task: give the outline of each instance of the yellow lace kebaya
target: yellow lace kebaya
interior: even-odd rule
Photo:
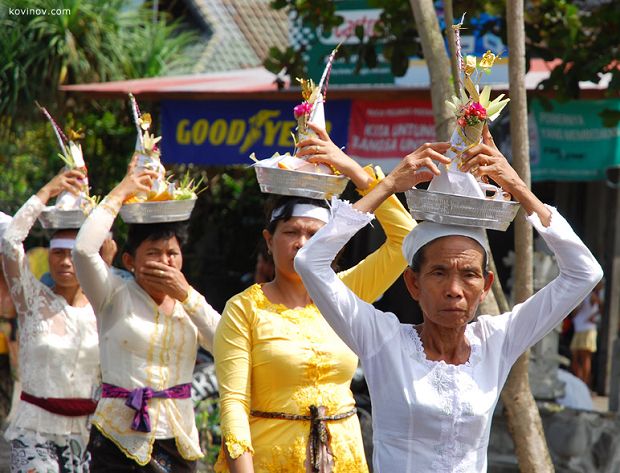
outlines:
[[[357,357],[328,325],[314,304],[298,309],[288,309],[285,305],[271,303],[259,285],[255,284],[228,301],[215,336],[214,351],[221,398],[221,424],[225,447],[233,459],[247,452],[252,452],[255,473],[305,472],[310,421],[251,416],[250,411],[275,412],[308,417],[311,405],[324,406],[326,417],[351,412],[355,404],[350,388],[350,383],[358,362]],[[344,283],[365,301],[373,302],[399,277],[407,264],[401,252],[402,241],[415,223],[396,197],[391,197],[375,213],[388,238],[382,247],[354,267],[339,274]],[[331,436],[330,444],[334,457],[334,473],[368,472],[358,418],[354,415],[343,419],[324,422]],[[216,472],[229,472],[222,452],[215,467]]]

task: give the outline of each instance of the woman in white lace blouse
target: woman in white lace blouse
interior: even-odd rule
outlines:
[[[95,410],[94,393],[99,384],[99,356],[95,315],[77,280],[71,256],[77,230],[57,230],[50,241],[49,264],[54,287],[50,289],[31,274],[23,244],[32,226],[49,199],[66,190],[77,194],[80,189],[80,171],[67,171],[56,176],[25,203],[12,220],[2,239],[2,259],[7,282],[18,314],[19,332],[19,367],[22,390],[21,398],[5,436],[11,443],[11,472],[67,472],[82,473],[88,471],[88,456],[86,450],[89,432],[88,418]]]
[[[214,332],[220,316],[186,280],[181,271],[182,265],[183,224],[178,222],[130,225],[128,240],[122,257],[125,265],[134,275],[134,279],[127,281],[114,274],[99,254],[99,249],[107,235],[122,204],[127,198],[150,189],[155,173],[147,170],[136,175],[131,168],[125,177],[89,216],[79,232],[74,251],[74,258],[78,277],[95,311],[99,333],[102,380],[102,394],[95,413],[88,449],[92,457],[91,472],[153,471],[172,472],[196,471],[195,460],[202,456],[198,440],[190,387],[198,344],[211,351]]]
[[[462,170],[477,169],[491,178],[514,196],[529,215],[528,219],[554,252],[560,268],[560,275],[528,300],[515,306],[512,311],[495,317],[482,315],[472,322],[478,306],[489,290],[494,276],[485,270],[487,251],[483,232],[479,229],[424,222],[414,228],[403,244],[403,251],[410,264],[404,275],[410,294],[420,303],[424,322],[418,325],[401,324],[394,314],[381,312],[358,298],[342,284],[330,267],[333,258],[349,238],[372,219],[371,213],[388,195],[411,188],[423,179],[417,172],[422,164],[438,175],[440,171],[430,159],[425,163],[414,159],[419,150],[409,156],[369,194],[354,205],[335,200],[331,219],[296,255],[295,266],[316,305],[335,331],[360,358],[368,384],[373,406],[374,471],[411,473],[416,472],[487,472],[487,449],[493,410],[511,367],[521,353],[555,327],[591,290],[602,275],[601,267],[561,215],[553,208],[543,205],[531,192],[493,144],[487,129],[483,143],[469,150],[465,156],[471,158]]]

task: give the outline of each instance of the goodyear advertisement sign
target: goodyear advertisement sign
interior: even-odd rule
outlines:
[[[299,101],[262,101],[258,100],[230,101],[193,101],[171,100],[162,102],[161,109],[163,138],[162,143],[162,158],[165,163],[190,163],[208,165],[251,164],[249,155],[254,152],[259,159],[269,158],[275,152],[293,152],[293,134],[297,125],[293,115],[293,108]],[[333,142],[340,146],[346,145],[350,115],[351,100],[329,100],[325,105],[327,117],[327,127]]]

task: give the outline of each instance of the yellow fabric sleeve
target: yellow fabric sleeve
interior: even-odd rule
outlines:
[[[415,227],[415,222],[409,213],[400,202],[396,196],[392,195],[377,208],[375,215],[385,231],[386,239],[382,246],[355,266],[337,274],[341,279],[358,297],[367,302],[372,303],[392,285],[408,265],[402,253],[402,243],[407,234]],[[372,168],[366,167],[365,169],[375,180],[368,190],[357,191],[363,195],[369,192],[384,176],[380,168],[375,168],[376,172],[372,172]]]
[[[253,453],[249,423],[249,417],[251,390],[252,349],[251,342],[251,328],[248,318],[252,312],[251,302],[241,294],[230,299],[226,305],[215,335],[214,348],[215,367],[219,385],[221,425],[223,438],[230,457],[235,459],[247,451]]]

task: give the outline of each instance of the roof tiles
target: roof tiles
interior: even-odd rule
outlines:
[[[273,46],[284,47],[288,44],[288,22],[286,13],[282,11],[276,11],[271,8],[269,0],[187,0],[201,19],[210,28],[210,37],[206,40],[206,46],[202,51],[198,51],[198,57],[190,72],[197,73],[223,71],[254,67],[261,65],[268,53],[269,48]]]

